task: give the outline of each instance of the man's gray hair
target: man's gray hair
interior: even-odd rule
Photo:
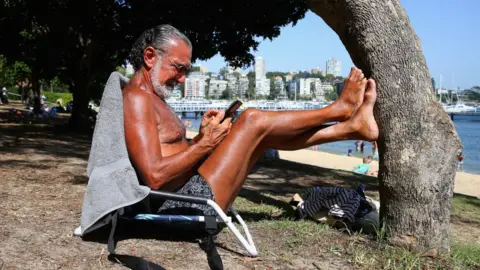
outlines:
[[[135,70],[139,70],[144,64],[144,50],[149,46],[153,47],[159,52],[161,56],[165,55],[168,51],[169,47],[173,44],[178,40],[184,41],[192,49],[192,45],[189,39],[181,32],[177,29],[171,25],[163,24],[147,30],[143,32],[140,36],[134,43],[131,50],[129,58],[131,63]]]

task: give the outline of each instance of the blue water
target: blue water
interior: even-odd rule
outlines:
[[[464,171],[469,173],[480,174],[480,116],[460,116],[456,115],[454,119],[454,123],[464,147],[464,155],[466,155],[464,162]],[[342,155],[346,155],[348,149],[353,149],[353,156],[361,157],[365,156],[372,155],[372,145],[368,142],[365,143],[364,153],[358,152],[355,151],[355,141],[342,141],[338,142],[323,144],[318,146],[317,151],[329,152]],[[192,124],[190,130],[197,131],[202,118],[194,119],[194,114],[187,114],[187,116],[182,118],[185,120],[188,119]]]
[[[461,140],[463,144],[464,154],[466,157],[464,161],[464,171],[471,173],[480,174],[480,116],[460,116],[456,115],[454,118],[454,123]]]

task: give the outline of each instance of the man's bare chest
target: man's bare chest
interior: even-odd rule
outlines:
[[[154,102],[156,117],[157,127],[159,139],[161,143],[170,144],[183,141],[185,137],[185,128],[183,124],[171,108],[164,104],[159,104]]]

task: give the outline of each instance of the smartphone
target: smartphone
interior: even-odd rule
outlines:
[[[239,100],[238,99],[234,101],[233,101],[225,111],[225,115],[221,122],[223,122],[226,118],[230,117],[234,117],[235,115],[235,113],[240,107],[243,103]]]

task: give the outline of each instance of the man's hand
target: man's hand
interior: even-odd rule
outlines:
[[[197,143],[203,136],[204,130],[219,112],[220,111],[214,110],[209,110],[203,115],[201,123],[199,129],[199,134],[196,135],[190,143],[192,145]]]
[[[227,136],[230,131],[232,124],[232,118],[226,118],[221,124],[220,122],[223,118],[226,112],[223,111],[210,111],[205,114],[206,115],[212,112],[211,115],[215,114],[209,121],[205,120],[205,115],[202,121],[202,126],[204,121],[207,123],[203,128],[201,126],[202,133],[201,138],[198,142],[199,145],[205,147],[211,151]]]
[[[204,130],[214,118],[219,112],[220,111],[214,110],[209,110],[203,115],[201,123],[199,130],[199,134],[201,137],[204,133]]]

